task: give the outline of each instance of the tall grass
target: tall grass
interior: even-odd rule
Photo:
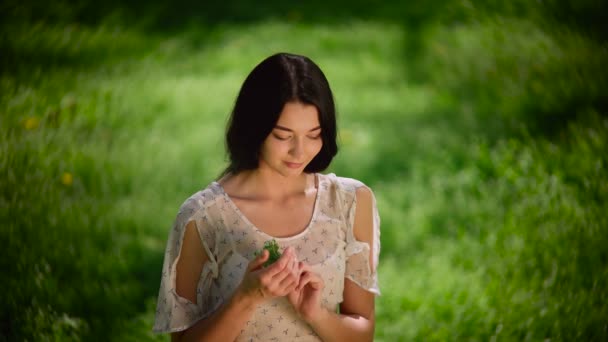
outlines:
[[[424,6],[380,7],[358,16],[352,12],[338,20],[309,21],[310,7],[287,11],[278,6],[272,19],[186,24],[165,32],[150,24],[161,12],[159,3],[133,27],[122,24],[128,10],[91,22],[80,18],[84,7],[50,11],[46,19],[11,20],[1,24],[4,35],[0,82],[0,239],[6,241],[1,266],[5,276],[0,289],[2,340],[167,340],[150,334],[166,235],[181,201],[217,176],[225,164],[222,139],[225,121],[243,78],[260,59],[279,50],[310,55],[328,75],[338,103],[341,151],[329,171],[363,180],[375,190],[383,222],[380,273],[383,295],[377,299],[376,341],[515,340],[605,340],[608,336],[608,277],[607,158],[608,128],[606,90],[608,78],[601,68],[608,60],[606,43],[576,25],[559,27],[532,7],[529,11],[498,7],[473,9],[443,0],[440,13]],[[399,20],[399,13],[406,13],[420,24],[410,25]]]

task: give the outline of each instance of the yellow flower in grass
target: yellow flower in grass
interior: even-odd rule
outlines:
[[[28,117],[24,122],[24,126],[26,130],[32,130],[37,128],[39,124],[39,119],[36,117]]]
[[[73,176],[72,174],[68,172],[64,172],[61,177],[61,182],[66,186],[71,186],[73,182]]]

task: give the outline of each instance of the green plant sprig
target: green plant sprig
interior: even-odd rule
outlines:
[[[275,239],[273,239],[264,242],[264,246],[262,250],[254,252],[256,257],[262,254],[263,250],[268,250],[269,254],[269,256],[268,260],[264,263],[263,267],[267,267],[274,263],[275,262],[281,257],[281,253],[279,250],[279,246]]]

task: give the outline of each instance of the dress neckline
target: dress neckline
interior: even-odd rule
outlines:
[[[313,207],[313,212],[309,221],[305,228],[301,231],[293,235],[281,237],[277,237],[269,234],[252,223],[242,212],[233,200],[226,192],[221,184],[217,181],[213,181],[212,185],[218,189],[225,200],[242,220],[249,226],[255,229],[259,233],[270,239],[274,239],[278,241],[286,241],[300,237],[306,234],[311,228],[316,219],[319,208],[319,204],[323,187],[321,186],[322,178],[320,173],[313,173],[317,187],[317,191]]]

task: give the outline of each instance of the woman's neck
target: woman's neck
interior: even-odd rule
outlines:
[[[296,195],[306,194],[315,189],[315,178],[314,174],[300,173],[302,174],[290,177],[284,176],[272,170],[257,168],[259,169],[243,171],[235,175],[229,176],[223,184],[224,188],[228,187],[230,192],[237,197],[261,200],[265,200],[281,202]]]

